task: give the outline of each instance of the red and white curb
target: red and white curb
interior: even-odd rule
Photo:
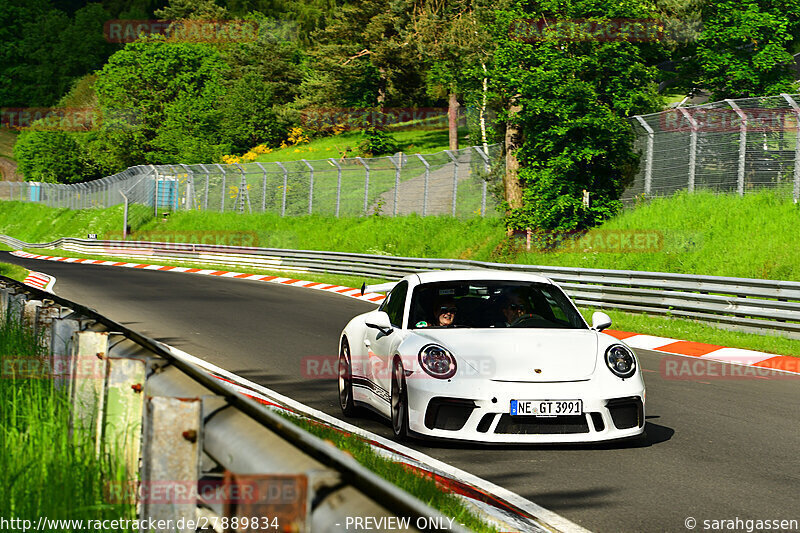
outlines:
[[[605,332],[623,341],[631,347],[691,358],[697,358],[697,360],[719,362],[762,370],[768,373],[773,373],[777,372],[800,375],[800,357],[785,356],[744,349],[724,347],[717,345],[695,342],[607,329]],[[703,371],[695,372],[688,367],[685,377],[689,377],[693,373],[698,373],[698,377],[703,377]],[[738,372],[729,372],[727,376],[736,376]],[[747,373],[739,372],[742,377],[746,377]],[[681,369],[672,369],[680,374]]]
[[[370,445],[377,454],[430,477],[442,488],[461,497],[474,506],[484,518],[491,522],[501,531],[516,531],[522,533],[551,533],[555,531],[566,533],[590,533],[587,529],[514,493],[483,479],[400,444],[369,432],[289,398],[176,348],[163,344],[173,355],[201,368],[210,375],[224,382],[232,389],[265,405],[299,415],[344,433],[359,437]]]
[[[195,274],[273,283],[296,286],[340,294],[362,300],[378,303],[384,299],[385,295],[377,293],[366,293],[361,295],[360,289],[350,287],[276,276],[210,269],[203,269],[175,266],[98,260],[40,255],[17,250],[10,253],[15,256],[30,259],[35,259],[69,263],[74,263],[131,268],[146,270],[152,270]]]
[[[40,272],[32,271],[28,271],[28,275],[23,281],[24,284],[53,293],[52,288],[56,281],[55,277]]]

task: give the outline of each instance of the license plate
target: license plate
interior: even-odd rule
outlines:
[[[513,416],[533,416],[546,417],[572,415],[583,415],[582,400],[511,400],[510,413]]]

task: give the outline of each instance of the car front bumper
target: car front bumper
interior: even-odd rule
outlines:
[[[592,380],[570,382],[544,383],[499,382],[488,380],[479,380],[443,388],[441,381],[428,379],[408,379],[409,427],[417,435],[430,438],[498,443],[587,443],[635,437],[644,433],[644,415],[645,391],[643,381],[637,376],[626,380],[615,380],[614,387]],[[511,416],[510,411],[511,400],[583,400],[583,415],[547,417]]]

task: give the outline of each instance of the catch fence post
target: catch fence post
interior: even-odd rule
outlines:
[[[266,198],[267,176],[267,170],[263,167],[261,163],[257,162],[256,161],[256,165],[262,170],[262,195],[261,204],[262,212],[266,212]]]
[[[285,217],[287,196],[288,182],[288,169],[280,162],[275,163],[282,169],[283,173],[283,188],[282,193],[281,214],[282,218],[284,215]]]
[[[402,153],[398,152],[395,156],[388,156],[390,160],[394,165],[396,170],[395,175],[395,182],[393,204],[393,216],[397,216],[398,212],[398,194],[400,181],[400,177],[401,163]]]
[[[747,118],[746,114],[741,109],[734,101],[730,99],[725,100],[739,117],[740,121],[739,144],[737,183],[737,191],[740,196],[744,196],[744,184],[745,170],[746,154]]]
[[[477,152],[482,159],[484,164],[484,169],[488,177],[490,169],[488,151],[481,150],[481,148],[477,146],[474,146],[475,151]],[[482,189],[481,212],[481,216],[485,218],[486,208],[487,186],[487,182],[484,178],[482,181]]]
[[[645,196],[650,197],[652,186],[653,151],[654,151],[654,129],[646,122],[641,115],[634,116],[647,133],[647,144],[645,164],[644,191]]]
[[[458,160],[458,156],[454,155],[453,151],[449,150],[445,150],[445,152],[451,160],[454,166],[453,178],[452,197],[452,216],[455,217],[456,215],[457,201],[458,179],[458,173],[459,167]]]
[[[796,131],[795,154],[793,173],[793,201],[796,205],[800,200],[800,105],[788,94],[782,93],[782,95],[792,107],[796,115],[796,125],[795,123]]]
[[[356,160],[360,162],[364,166],[365,170],[364,200],[363,204],[364,214],[365,215],[367,214],[368,206],[369,181],[370,177],[370,169],[368,165],[364,159],[360,157],[356,157]]]
[[[225,198],[226,176],[226,172],[220,164],[216,164],[222,175],[221,194],[221,202],[220,206],[221,208],[221,212],[225,212]]]
[[[302,159],[302,162],[306,164],[309,169],[310,177],[309,191],[309,195],[308,214],[312,214],[313,210],[313,203],[314,181],[314,169],[310,163],[306,159]]]
[[[696,159],[697,139],[698,123],[685,108],[678,107],[678,109],[690,123],[691,130],[690,139],[689,162],[688,193],[694,192],[695,186]]]
[[[340,211],[341,186],[342,176],[342,170],[340,164],[333,158],[329,158],[329,160],[337,169],[337,185],[336,200],[335,215],[338,219]]]

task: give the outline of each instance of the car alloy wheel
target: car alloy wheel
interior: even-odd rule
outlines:
[[[344,415],[350,416],[354,415],[356,411],[353,398],[352,369],[349,345],[346,339],[343,338],[338,361],[338,385],[340,406]]]
[[[401,361],[399,359],[395,359],[393,366],[391,389],[391,415],[393,432],[396,438],[400,440],[406,439],[408,435],[408,405],[405,375]]]

